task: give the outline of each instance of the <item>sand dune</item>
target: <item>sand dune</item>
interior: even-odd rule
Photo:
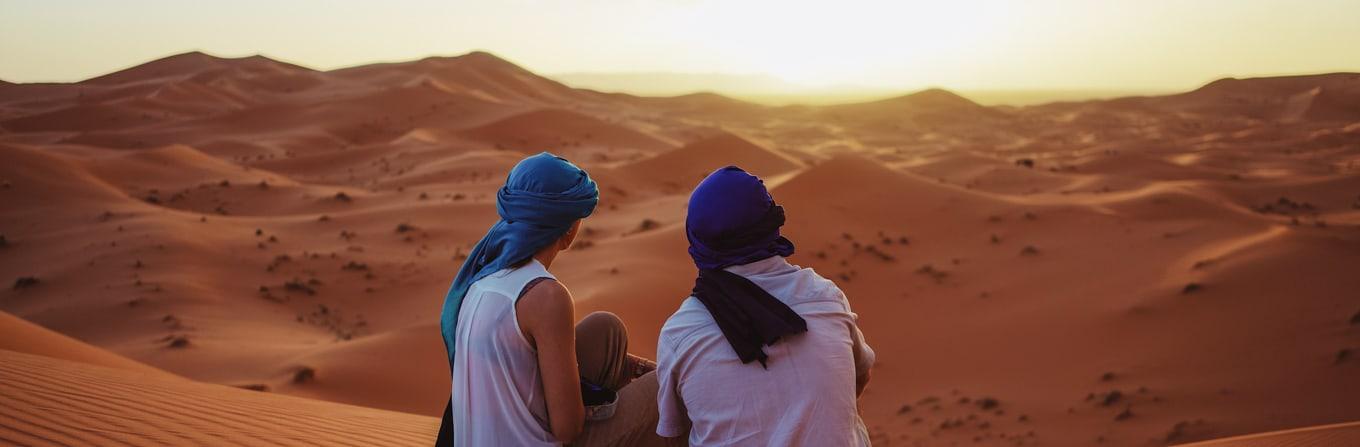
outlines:
[[[1094,181],[1090,178],[1070,173],[1059,174],[1043,168],[1036,169],[1018,164],[1019,160],[997,159],[973,153],[950,151],[941,154],[922,157],[902,163],[902,167],[911,172],[963,186],[995,193],[1020,195],[1033,193],[1061,191],[1078,189],[1081,185]]]
[[[0,395],[0,440],[9,445],[57,446],[62,445],[199,445],[222,444],[317,445],[427,445],[437,431],[438,421],[433,418],[276,395],[143,374],[0,350],[0,379],[5,392]]]
[[[25,444],[212,443],[225,438],[257,443],[390,444],[429,442],[432,419],[341,404],[435,416],[447,394],[447,371],[434,322],[447,285],[471,246],[496,219],[494,197],[509,168],[526,153],[550,149],[588,168],[601,185],[602,203],[553,270],[574,293],[577,314],[606,309],[625,318],[633,352],[651,356],[660,325],[692,288],[695,269],[685,254],[684,214],[689,187],[713,168],[735,163],[764,176],[789,216],[786,233],[798,247],[792,261],[815,269],[843,286],[881,360],[860,407],[877,445],[1160,445],[1359,420],[1360,317],[1354,266],[1360,264],[1360,131],[1355,74],[1223,80],[1185,94],[991,108],[939,89],[854,105],[767,107],[710,94],[649,98],[573,89],[486,53],[318,71],[257,57],[229,59],[189,52],[75,84],[0,84],[0,277],[9,282],[0,297],[2,348],[120,368],[116,370],[12,353],[0,354],[0,441]],[[1347,445],[1345,426],[1298,436],[1296,442]]]
[[[182,78],[199,75],[208,71],[231,70],[255,74],[263,73],[305,72],[310,70],[299,66],[283,63],[260,56],[254,56],[238,58],[222,58],[195,51],[166,57],[108,74],[85,80],[80,83],[99,85],[109,85],[138,83],[175,78]]]
[[[825,106],[817,110],[820,118],[834,122],[843,121],[853,123],[864,128],[879,131],[906,130],[930,132],[944,128],[970,127],[1006,119],[1006,115],[945,90],[939,89],[931,89],[903,96],[864,103]]]
[[[325,124],[328,131],[350,144],[359,145],[390,142],[412,129],[423,127],[451,131],[481,124],[518,111],[495,100],[446,87],[435,82],[423,82],[415,85],[386,88],[364,95],[344,100],[309,106],[308,122]]]
[[[607,236],[595,239],[589,248],[573,250],[563,257],[559,277],[570,288],[577,303],[576,313],[583,316],[592,311],[608,311],[618,314],[629,328],[630,351],[650,357],[655,355],[656,337],[665,320],[689,294],[697,271],[691,261],[684,257],[650,255],[654,253],[673,253],[687,248],[682,221],[683,209],[677,207],[666,217],[651,216],[665,226],[640,232],[638,227],[627,228],[617,239]]]
[[[862,103],[827,106],[824,110],[834,113],[857,114],[872,115],[877,117],[887,113],[975,113],[985,115],[999,115],[999,113],[978,104],[968,99],[946,90],[935,88],[897,97]]]
[[[747,102],[712,93],[695,93],[671,97],[639,97],[623,94],[615,94],[617,99],[624,102],[638,105],[644,108],[683,117],[692,116],[705,116],[709,119],[750,124],[755,124],[764,120],[761,116],[779,112],[778,110],[762,105]]]
[[[1267,446],[1284,447],[1319,446],[1331,446],[1354,445],[1360,442],[1360,422],[1353,422],[1321,426],[1250,435],[1183,445],[1201,447],[1263,447]]]
[[[306,365],[325,375],[315,382],[297,383],[294,376],[286,375],[268,384],[272,390],[287,394],[368,407],[388,409],[416,414],[428,414],[432,408],[441,408],[449,395],[435,391],[448,387],[447,361],[436,354],[444,349],[437,324],[424,324],[360,338],[351,343],[333,345],[295,360],[298,365]],[[389,365],[393,361],[398,361],[407,366],[396,370]],[[366,362],[354,362],[355,358],[372,359]],[[375,387],[376,382],[384,385]]]
[[[463,132],[467,137],[498,149],[505,149],[528,153],[534,153],[551,148],[583,160],[604,159],[617,150],[622,154],[654,152],[671,147],[670,143],[620,124],[609,123],[590,116],[563,109],[541,109],[517,115]]]
[[[628,177],[637,185],[647,185],[662,186],[672,192],[688,190],[711,171],[728,165],[737,165],[759,176],[772,178],[801,168],[801,162],[772,150],[761,147],[736,135],[728,133],[722,133],[661,154],[616,168],[620,176]]]
[[[374,84],[387,85],[408,84],[414,81],[436,80],[445,86],[489,99],[509,102],[560,103],[591,96],[590,93],[572,89],[555,81],[538,76],[494,55],[483,52],[475,52],[456,57],[432,57],[412,62],[367,65],[335,71],[335,75]]]
[[[151,377],[174,378],[170,374],[155,368],[89,345],[74,339],[13,316],[7,313],[0,312],[0,350],[54,358],[109,368],[113,368],[141,373]]]
[[[1360,106],[1356,105],[1360,98],[1360,75],[1348,73],[1336,73],[1326,75],[1244,79],[1227,78],[1216,81],[1194,91],[1164,98],[1155,98],[1150,101],[1160,106],[1210,115],[1242,116],[1279,121],[1317,120],[1332,121],[1353,121],[1360,118]]]

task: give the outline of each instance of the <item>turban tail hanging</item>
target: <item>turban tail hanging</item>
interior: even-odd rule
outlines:
[[[782,236],[779,230],[785,221],[783,208],[775,203],[760,179],[734,166],[729,166],[713,172],[698,185],[690,198],[686,226],[690,254],[699,270],[693,293],[706,307],[742,362],[758,361],[766,368],[768,356],[761,347],[772,345],[782,337],[807,331],[806,322],[785,304],[746,278],[722,269],[732,266],[745,264],[776,256],[790,256],[795,251],[792,242]]]
[[[497,211],[500,219],[474,247],[458,272],[445,297],[441,313],[440,326],[451,369],[454,361],[455,336],[460,307],[469,288],[476,281],[532,257],[539,250],[560,238],[569,231],[574,222],[590,215],[599,201],[598,187],[585,171],[560,157],[545,152],[523,159],[511,171],[497,195]],[[446,407],[443,424],[437,445],[451,444],[450,408]]]

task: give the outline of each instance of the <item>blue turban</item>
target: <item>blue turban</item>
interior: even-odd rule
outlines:
[[[565,235],[576,221],[590,215],[599,201],[598,187],[585,171],[562,158],[546,152],[521,160],[511,171],[497,196],[497,211],[500,219],[474,247],[458,273],[446,295],[441,313],[440,324],[450,368],[453,364],[456,329],[461,304],[471,285],[478,280],[528,259],[540,250]],[[453,428],[450,398],[445,408],[436,442],[437,446],[453,446]]]
[[[686,222],[687,237],[690,243],[689,252],[699,270],[692,293],[708,310],[738,357],[744,363],[758,360],[763,367],[767,367],[768,356],[762,349],[786,337],[804,333],[807,329],[805,320],[787,305],[746,278],[722,268],[745,264],[776,256],[788,256],[794,253],[794,245],[781,235],[779,229],[785,222],[783,208],[776,204],[760,179],[735,166],[728,166],[713,172],[699,184],[691,195]]]
[[[523,159],[512,169],[497,196],[497,209],[500,219],[474,247],[458,273],[446,295],[441,314],[441,330],[451,366],[454,358],[454,341],[460,306],[470,286],[476,281],[532,257],[535,253],[565,235],[576,221],[590,215],[598,202],[599,195],[597,185],[585,171],[562,158],[546,152]]]

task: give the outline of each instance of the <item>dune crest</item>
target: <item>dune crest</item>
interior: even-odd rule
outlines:
[[[635,184],[661,185],[675,191],[684,190],[690,188],[711,172],[726,165],[737,165],[758,176],[774,177],[802,168],[802,163],[791,157],[757,145],[739,136],[724,132],[642,160],[617,167],[619,175],[631,178]]]
[[[1263,447],[1268,446],[1283,447],[1328,446],[1354,445],[1360,442],[1360,422],[1343,423],[1250,435],[1181,445],[1189,447]]]
[[[171,379],[176,377],[163,371],[95,347],[21,319],[7,313],[0,312],[0,350],[48,357],[99,366],[143,373],[149,376]]]

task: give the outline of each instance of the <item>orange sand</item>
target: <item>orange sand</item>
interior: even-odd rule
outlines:
[[[0,399],[0,443],[7,445],[120,445],[141,446],[168,445],[428,445],[438,429],[437,418],[311,400],[175,379],[168,379],[116,369],[0,350],[0,378],[6,388]]]

